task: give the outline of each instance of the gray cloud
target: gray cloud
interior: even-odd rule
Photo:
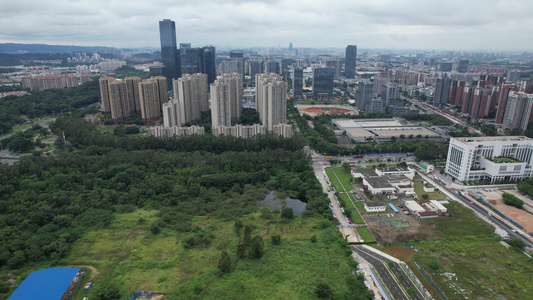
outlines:
[[[158,21],[167,18],[176,21],[178,41],[192,44],[242,47],[287,45],[292,41],[296,47],[343,47],[348,44],[356,44],[362,48],[425,48],[479,50],[530,50],[533,46],[533,40],[529,31],[533,24],[533,2],[526,0],[467,0],[430,1],[420,0],[281,0],[277,1],[265,0],[205,0],[187,1],[165,0],[143,1],[108,0],[78,1],[60,0],[50,1],[26,0],[4,2],[0,11],[0,42],[94,45],[103,45],[121,47],[159,46]]]

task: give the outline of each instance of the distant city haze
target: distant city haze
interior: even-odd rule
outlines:
[[[365,48],[460,50],[531,50],[533,46],[531,30],[533,26],[533,1],[527,0],[508,1],[492,0],[446,1],[386,0],[382,1],[324,0],[297,1],[293,0],[236,0],[218,1],[212,0],[180,1],[162,0],[146,1],[104,0],[84,1],[46,1],[28,0],[24,1],[3,1],[0,13],[0,43],[38,43],[64,45],[160,48],[158,20],[171,19],[176,23],[177,43],[187,42],[194,46],[213,45],[219,48],[281,47],[288,48],[291,41],[294,48],[308,47],[317,48],[343,48],[350,43]]]

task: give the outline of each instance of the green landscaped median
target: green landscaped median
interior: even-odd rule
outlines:
[[[364,224],[364,221],[354,206],[348,195],[343,193],[344,194],[340,194],[341,201],[342,200],[343,200],[346,206],[346,208],[350,210],[351,212],[351,219],[354,224]]]
[[[328,176],[330,180],[336,191],[342,192],[343,190],[343,188],[339,181],[335,175],[332,167],[329,167],[325,169],[326,173]]]
[[[374,242],[376,241],[373,236],[372,234],[367,227],[368,226],[360,226],[362,227],[357,227],[357,230],[361,237],[364,241],[365,243],[369,243]]]

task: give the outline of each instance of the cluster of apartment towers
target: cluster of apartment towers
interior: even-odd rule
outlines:
[[[105,113],[110,113],[113,121],[118,122],[129,117],[131,113],[140,113],[145,124],[156,125],[162,122],[163,126],[151,126],[148,133],[155,136],[168,136],[198,134],[205,134],[204,127],[196,126],[182,127],[187,123],[201,118],[201,113],[211,110],[212,124],[212,134],[217,135],[229,135],[246,138],[260,134],[275,134],[287,137],[292,136],[293,130],[286,117],[286,105],[287,85],[277,73],[264,73],[255,75],[256,91],[256,108],[259,113],[261,124],[247,125],[234,125],[240,118],[243,107],[243,76],[239,73],[224,73],[214,81],[214,47],[205,47],[210,55],[204,60],[205,54],[199,61],[208,61],[208,67],[202,67],[206,63],[200,62],[198,67],[189,65],[186,69],[197,73],[181,75],[181,63],[180,54],[176,44],[175,22],[163,19],[160,23],[160,28],[163,68],[161,76],[156,76],[143,80],[138,77],[125,77],[123,81],[109,77],[99,78],[102,108]],[[169,87],[173,92],[173,99],[169,99],[168,92]]]

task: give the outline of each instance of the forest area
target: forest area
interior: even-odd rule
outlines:
[[[331,258],[340,261],[341,269],[349,270],[353,263],[348,246],[333,225],[328,207],[328,200],[314,174],[308,156],[301,150],[304,141],[299,138],[284,138],[272,136],[261,136],[247,140],[230,137],[199,136],[159,139],[151,137],[118,136],[100,133],[94,126],[75,116],[60,116],[51,129],[57,133],[64,132],[68,142],[66,148],[61,140],[56,144],[64,150],[51,157],[29,156],[12,166],[0,166],[0,279],[0,295],[6,295],[13,291],[5,285],[6,274],[46,266],[57,266],[69,260],[73,246],[76,250],[88,232],[103,230],[114,225],[122,214],[146,211],[156,211],[146,222],[146,237],[153,239],[162,232],[167,235],[178,236],[181,249],[203,249],[213,251],[220,257],[220,249],[227,249],[233,261],[237,260],[235,252],[240,240],[246,239],[242,233],[229,241],[228,246],[212,248],[218,233],[197,222],[198,218],[207,217],[221,224],[236,224],[241,219],[258,232],[261,240],[254,240],[263,249],[262,239],[271,238],[268,230],[259,230],[280,224],[294,228],[291,222],[316,224],[309,228],[299,229],[308,243],[313,231],[318,232],[320,245],[330,245],[319,251],[334,251]],[[314,291],[320,282],[328,297],[348,299],[369,299],[369,294],[360,277],[354,277],[347,271],[343,278],[351,278],[356,280],[336,282],[324,279],[319,270],[313,270],[317,283],[297,298],[319,297],[323,291]],[[307,208],[302,217],[286,218],[267,212],[256,204],[269,191],[275,191],[306,202]],[[125,282],[112,279],[113,270],[106,275],[123,293],[129,289]],[[299,237],[292,241],[282,233],[278,240],[286,239],[285,245],[304,243]],[[249,258],[243,258],[247,265],[261,266],[261,260],[250,261],[255,255],[250,254]],[[328,239],[319,237],[322,230],[328,231]],[[259,214],[263,216],[260,222],[249,216]],[[189,281],[185,281],[180,291],[188,290]],[[197,297],[207,297],[207,292]],[[209,267],[216,269],[217,263]]]

